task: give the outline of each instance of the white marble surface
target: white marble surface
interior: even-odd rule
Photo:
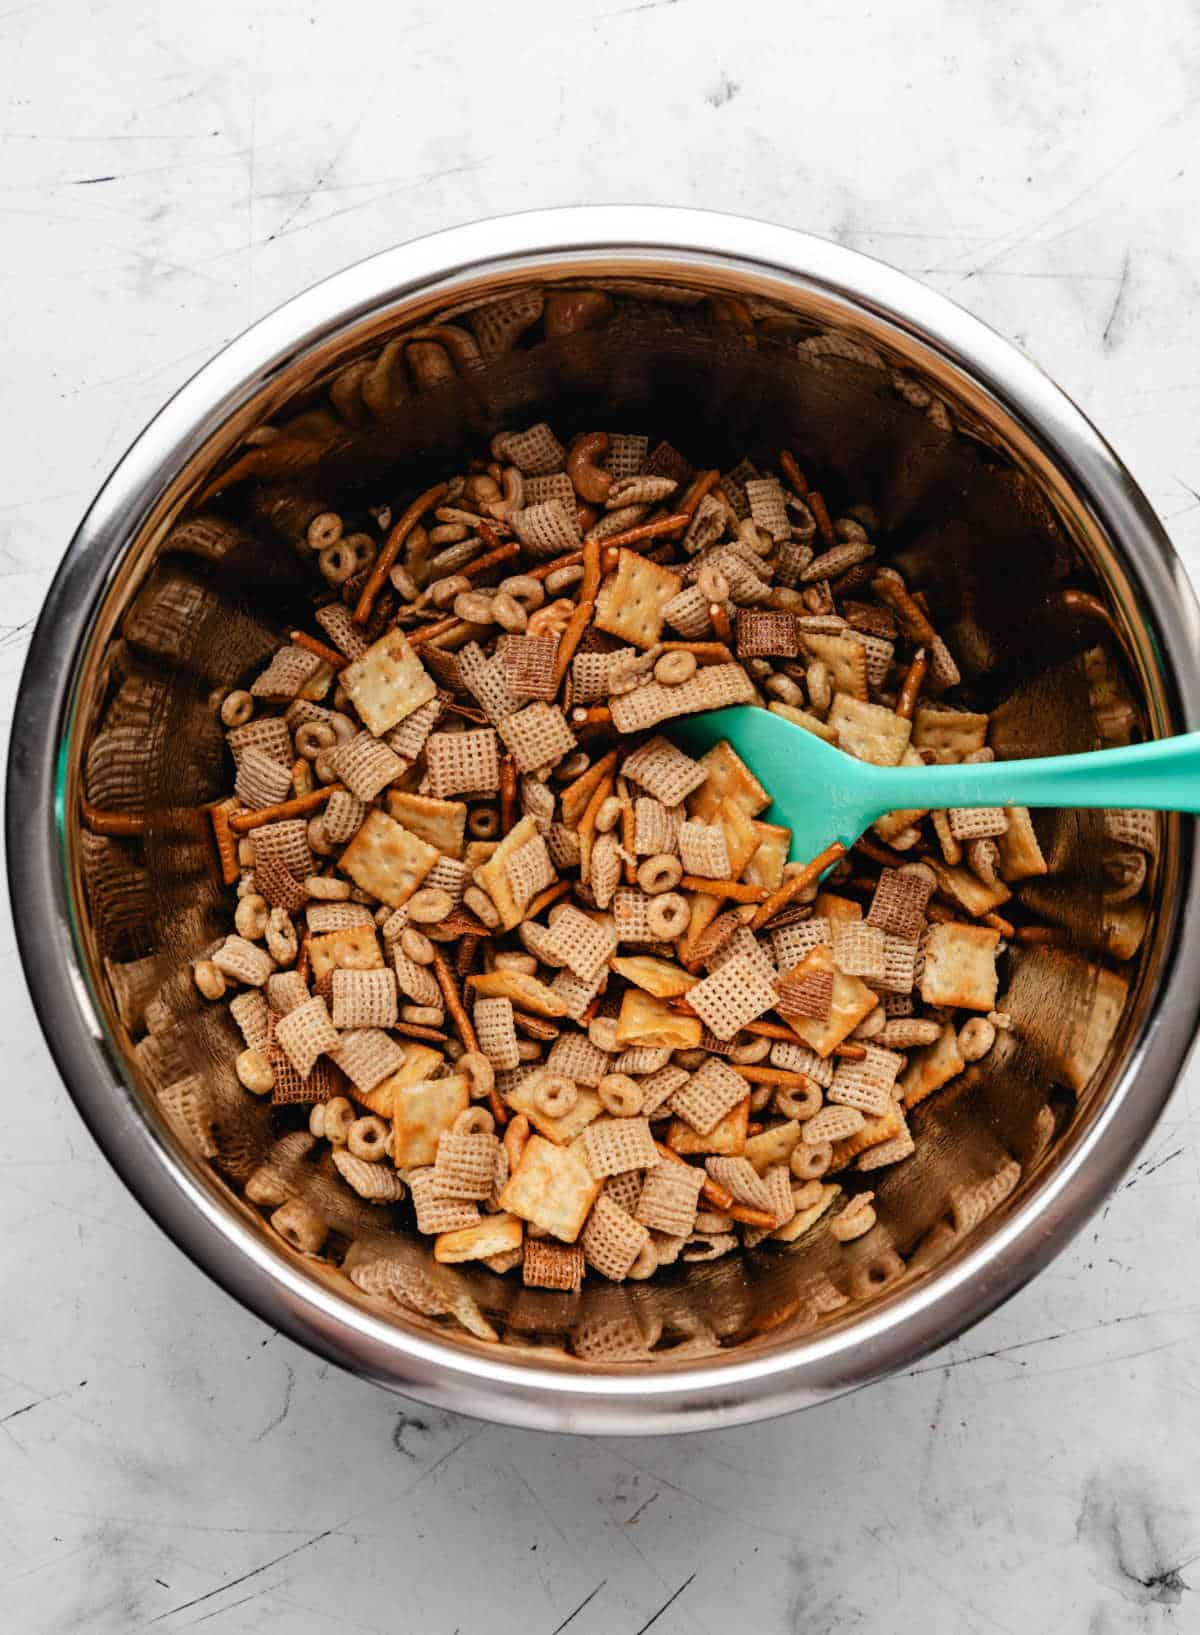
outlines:
[[[0,673],[5,727],[32,619],[76,519],[120,450],[177,384],[250,321],[315,279],[396,240],[489,213],[553,203],[634,199],[711,205],[809,228],[917,273],[1028,348],[1108,431],[1195,568],[1200,568],[1200,233],[1195,206],[1200,108],[1200,30],[1187,0],[1124,8],[1087,0],[1051,7],[924,0],[786,8],[756,0],[527,0],[519,7],[409,3],[139,5],[130,0],[0,0],[0,450]],[[1078,1242],[1007,1308],[907,1376],[778,1424],[671,1441],[581,1441],[501,1430],[423,1409],[333,1372],[230,1303],[147,1221],[102,1161],[59,1084],[25,996],[7,917],[0,940],[8,1091],[0,1167],[0,1628],[98,1635],[203,1627],[213,1635],[418,1631],[432,1635],[761,1631],[765,1634],[1175,1631],[1200,1628],[1200,1386],[1194,1244],[1200,1191],[1197,1072],[1186,1078],[1136,1170]]]

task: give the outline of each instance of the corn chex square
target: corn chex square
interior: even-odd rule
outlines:
[[[693,1011],[718,1039],[729,1040],[748,1022],[757,1019],[775,1006],[777,998],[774,983],[767,980],[749,956],[743,954],[734,957],[689,991],[688,999]]]
[[[586,1127],[579,1138],[582,1152],[592,1174],[600,1178],[635,1170],[651,1168],[660,1161],[647,1118],[605,1118],[595,1119]]]
[[[655,736],[626,758],[622,766],[624,776],[636,783],[667,807],[677,806],[706,780],[707,768],[678,749],[663,736]]]
[[[749,1086],[728,1064],[715,1058],[708,1058],[683,1086],[670,1096],[670,1109],[700,1134],[707,1135],[749,1092]]]
[[[616,948],[618,936],[610,924],[595,921],[572,905],[566,905],[555,918],[546,935],[546,941],[563,963],[581,979],[588,980],[599,971]]]
[[[582,1233],[581,1243],[587,1263],[610,1280],[619,1282],[626,1277],[649,1239],[649,1231],[609,1197],[600,1195]]]
[[[403,775],[407,765],[387,745],[367,732],[361,732],[329,756],[336,775],[359,801],[370,802],[388,785]]]
[[[535,702],[499,722],[499,731],[520,772],[529,772],[542,767],[555,765],[578,745],[561,710],[545,702]]]
[[[706,1179],[705,1171],[698,1166],[664,1161],[648,1172],[642,1187],[634,1217],[650,1229],[681,1237],[690,1234],[694,1225],[700,1194]]]

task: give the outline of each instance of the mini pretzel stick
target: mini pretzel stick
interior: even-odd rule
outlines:
[[[788,450],[781,450],[779,458],[780,467],[789,484],[797,496],[806,497],[809,491],[807,482],[794,456]]]
[[[441,482],[431,486],[412,501],[392,528],[364,586],[353,614],[353,623],[364,626],[369,619],[376,599],[398,557],[405,540],[425,512],[440,503],[448,491],[448,484]]]
[[[230,886],[236,883],[240,872],[237,854],[237,845],[231,832],[229,821],[230,814],[227,803],[221,802],[208,808],[214,835],[214,839],[220,862],[223,884]]]
[[[579,550],[564,555],[529,568],[526,575],[539,580],[543,580],[562,568],[581,565],[583,561],[583,551]]]
[[[771,917],[795,898],[802,891],[820,877],[825,868],[846,854],[847,848],[841,843],[835,841],[795,875],[788,879],[762,903],[749,923],[749,928],[753,931],[760,929]]]
[[[294,644],[314,654],[336,671],[342,669],[349,663],[349,659],[342,653],[316,638],[296,629],[289,632],[289,640]]]
[[[584,545],[582,554],[584,573],[579,592],[580,603],[594,603],[601,581],[601,540],[587,540]]]
[[[475,524],[476,531],[490,551],[499,548],[502,542],[500,535],[496,530],[496,526],[481,518]],[[506,533],[511,531],[502,525],[502,531]]]
[[[585,1027],[598,1015],[603,995],[598,993],[587,1005],[581,1015],[580,1020]]]
[[[595,830],[596,817],[603,802],[613,791],[614,781],[612,775],[606,775],[597,786],[589,800],[579,824],[577,833],[580,841],[580,879],[589,878],[590,860]]]
[[[519,1164],[530,1135],[530,1124],[527,1116],[522,1113],[513,1117],[505,1130],[502,1140],[504,1149],[509,1162],[510,1171],[516,1169]]]
[[[926,646],[931,646],[936,639],[936,633],[925,615],[915,602],[900,577],[891,571],[876,574],[871,583],[871,588],[877,598],[892,608],[912,639]]]
[[[499,790],[500,800],[501,833],[507,835],[513,827],[516,819],[517,787],[517,775],[514,757],[510,753],[501,756]]]
[[[802,1088],[810,1088],[814,1085],[812,1079],[802,1072],[758,1066],[746,1066],[733,1064],[733,1071],[750,1083],[774,1085]]]
[[[635,844],[636,826],[636,815],[634,806],[630,801],[621,806],[621,823],[622,849],[627,855],[622,865],[625,884],[632,886],[636,883],[637,869]]]
[[[410,632],[406,633],[410,646],[414,647],[437,636],[450,632],[459,622],[455,615],[449,615],[424,626],[419,627]]]
[[[667,641],[658,644],[662,652],[686,652],[696,656],[699,665],[707,663],[715,664],[735,662],[733,653],[724,642],[686,641]]]
[[[765,1037],[803,1045],[804,1041],[790,1028],[780,1023],[759,1019],[759,1020],[743,1024],[741,1031]]]
[[[443,955],[435,948],[432,963],[432,968],[442,992],[447,1011],[466,1050],[472,1053],[478,1053],[478,1041],[472,1023],[463,1006],[457,985]]]
[[[560,792],[560,804],[565,817],[577,803],[578,797],[576,793],[582,786],[594,789],[597,782],[614,771],[617,763],[618,752],[613,750],[584,771],[579,777]]]
[[[928,669],[928,661],[926,650],[922,647],[917,650],[904,677],[896,701],[894,712],[899,718],[911,720],[915,710],[918,697]]]
[[[554,684],[556,688],[561,684],[563,677],[594,612],[595,601],[581,599],[568,622],[557,647],[553,673]],[[585,577],[588,570],[585,563]]]
[[[1013,939],[1024,945],[1067,946],[1071,943],[1071,934],[1066,928],[1032,925],[1016,927]]]
[[[524,912],[524,919],[534,919],[544,909],[570,891],[573,883],[568,879],[560,879],[550,886],[546,887],[531,900]]]
[[[679,881],[679,888],[696,892],[703,895],[730,899],[739,903],[764,904],[768,897],[767,888],[733,880],[715,880],[684,874]]]
[[[573,727],[580,728],[590,726],[605,726],[611,724],[611,709],[605,705],[598,704],[573,707],[571,713],[571,723]]]
[[[766,1229],[774,1228],[777,1218],[774,1214],[750,1206],[734,1203],[726,1212],[732,1219],[748,1226]]]
[[[715,1210],[728,1213],[734,1204],[734,1196],[711,1178],[706,1176],[699,1195]],[[656,1141],[655,1146],[663,1159],[682,1164],[687,1162],[663,1143]]]
[[[276,805],[254,810],[244,810],[229,816],[229,827],[236,834],[246,834],[268,823],[304,816],[322,806],[334,793],[343,791],[344,785],[337,783],[323,786],[307,795],[299,796]]]
[[[692,480],[679,503],[678,514],[674,520],[677,525],[681,516],[684,520],[684,527],[690,522],[701,500],[720,484],[720,471],[713,469],[708,469],[697,474]]]
[[[843,1042],[834,1046],[831,1054],[847,1061],[861,1061],[866,1059],[866,1047],[860,1044],[848,1042]]]
[[[682,510],[657,520],[636,525],[620,533],[609,536],[602,541],[606,552],[614,548],[626,547],[643,541],[660,537],[687,525],[691,514]]]
[[[478,1040],[471,1021],[464,1008],[458,987],[441,952],[435,948],[432,964],[433,971],[442,993],[448,1015],[466,1051],[473,1054],[479,1054]],[[504,1126],[508,1119],[508,1111],[494,1085],[487,1095],[488,1106],[497,1125]]]
[[[863,835],[855,843],[853,849],[867,859],[885,867],[900,867],[912,861],[911,857],[896,851],[868,835]]]
[[[714,602],[708,605],[707,611],[709,620],[717,636],[723,644],[729,642],[732,638],[732,629],[727,610],[721,602]]]
[[[831,548],[835,543],[835,536],[829,513],[822,495],[819,491],[809,490],[804,498],[816,522],[818,534],[825,545]]]
[[[1011,939],[1014,935],[1014,926],[996,912],[992,911],[982,916],[981,923],[999,931],[1002,936]]]
[[[121,838],[137,838],[144,834],[146,826],[145,814],[106,812],[94,807],[84,800],[81,804],[84,824],[93,834]]]
[[[464,578],[473,579],[519,554],[521,549],[519,542],[515,541],[501,543],[497,541],[493,549],[457,570]],[[480,536],[484,537],[482,523],[479,527]]]

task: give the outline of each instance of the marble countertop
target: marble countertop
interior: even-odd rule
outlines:
[[[31,623],[72,528],[114,459],[173,388],[242,327],[309,283],[389,243],[482,215],[546,204],[631,200],[708,205],[801,226],[890,261],[956,299],[1028,350],[1098,422],[1130,465],[1194,570],[1200,567],[1200,225],[1194,203],[1200,116],[1200,27],[1188,0],[1144,10],[1094,3],[996,8],[934,0],[796,8],[709,0],[526,0],[520,8],[430,1],[141,7],[112,0],[11,0],[0,6],[0,286],[3,290],[0,682],[5,732]],[[763,1635],[1169,1631],[1200,1627],[1200,1387],[1194,1245],[1200,1193],[1199,1073],[1187,1074],[1138,1164],[1090,1227],[1028,1289],[974,1331],[903,1376],[777,1424],[672,1440],[578,1440],[488,1427],[390,1396],[321,1364],[233,1305],[139,1211],[100,1156],[60,1084],[28,1004],[6,909],[0,931],[0,994],[11,1078],[0,1170],[0,1626],[18,1633],[312,1635],[408,1630],[434,1635],[763,1631]]]

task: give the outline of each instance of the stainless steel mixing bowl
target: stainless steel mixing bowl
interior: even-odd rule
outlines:
[[[292,540],[315,506],[402,497],[501,425],[547,417],[562,431],[600,424],[665,434],[707,463],[790,445],[842,504],[866,498],[882,512],[886,548],[926,590],[979,696],[994,708],[1000,753],[1061,750],[1200,727],[1196,601],[1162,530],[1129,475],[1082,414],[1015,349],[951,304],[874,261],[787,230],[701,212],[610,207],[536,214],[464,227],[383,253],[291,301],[226,349],[171,401],[116,467],[70,545],[33,640],[14,723],[9,775],[8,866],[22,956],[42,1024],[70,1093],[114,1166],[157,1221],[197,1263],[268,1322],[361,1375],[456,1410],[543,1429],[641,1433],[724,1425],[804,1406],[903,1366],[990,1311],[1065,1245],[1132,1162],[1174,1084],[1197,1023],[1197,883],[1193,823],[1163,822],[1142,896],[1117,912],[1102,819],[1051,813],[1041,831],[1054,874],[1039,886],[1071,945],[1013,949],[1005,1046],[917,1111],[918,1154],[879,1180],[879,1226],[846,1248],[823,1238],[671,1273],[665,1281],[560,1296],[468,1269],[438,1268],[389,1213],[369,1209],[315,1165],[290,1181],[317,1196],[334,1229],[332,1262],[296,1255],[240,1193],[279,1133],[229,1072],[235,1040],[222,1007],[204,1007],[191,985],[187,960],[228,926],[200,809],[229,786],[211,697],[259,663],[309,592]]]

